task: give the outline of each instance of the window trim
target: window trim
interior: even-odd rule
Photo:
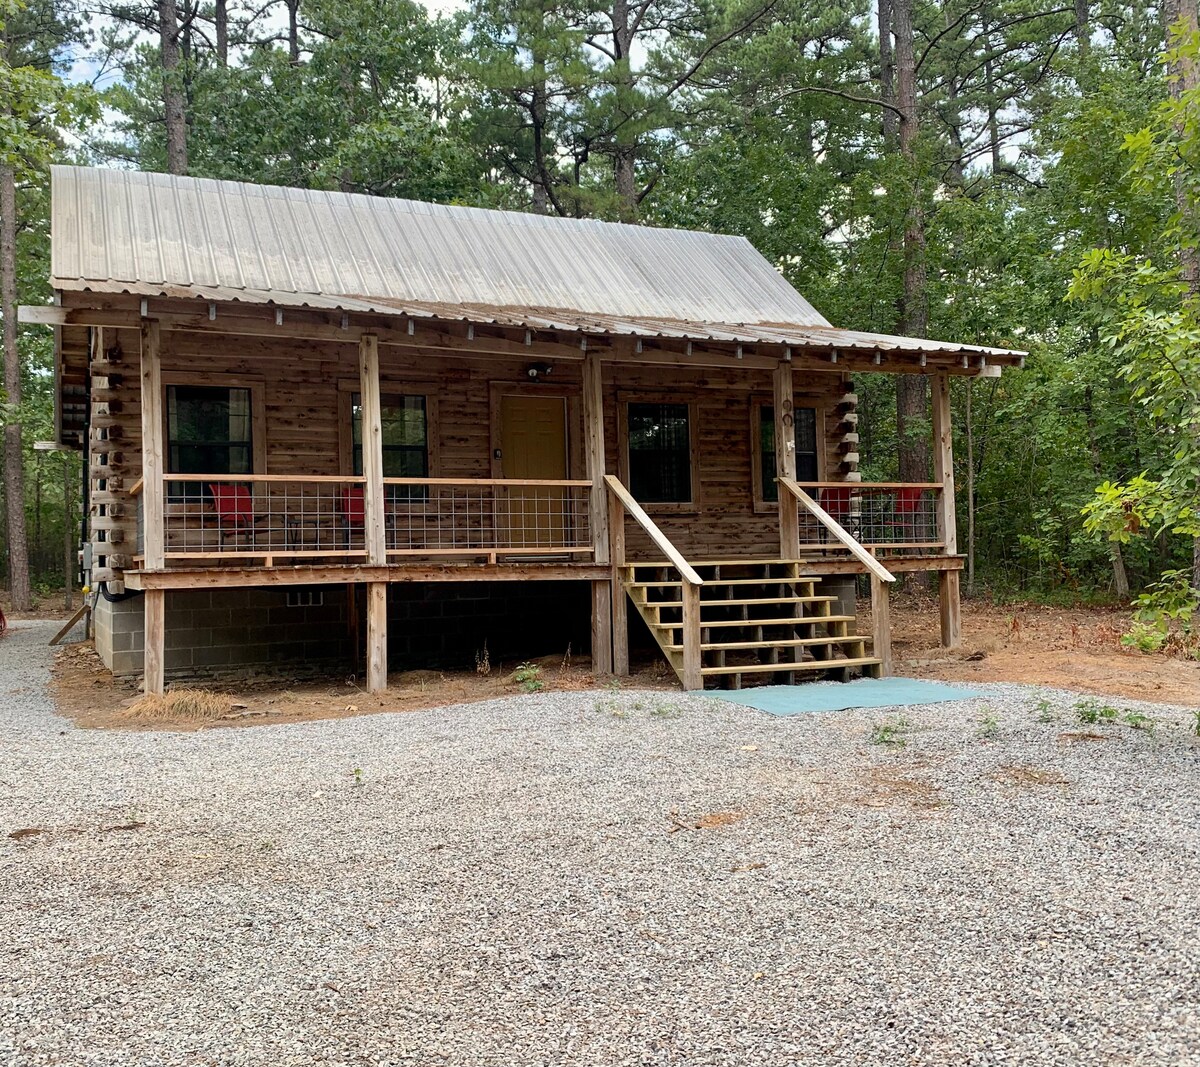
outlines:
[[[427,475],[430,479],[441,477],[440,456],[440,424],[439,420],[437,386],[431,381],[380,377],[380,399],[389,395],[422,396],[425,402]],[[361,392],[361,380],[346,378],[338,381],[338,432],[339,450],[338,465],[341,475],[353,478],[353,394]]]
[[[751,398],[750,413],[750,431],[751,485],[753,510],[757,515],[778,512],[778,502],[765,500],[762,492],[763,480],[762,455],[760,434],[761,414],[763,407],[774,408],[774,396],[759,395]],[[806,394],[793,394],[793,406],[815,409],[816,452],[818,480],[825,480],[827,468],[827,442],[825,432],[826,408],[827,398]]]
[[[205,373],[202,380],[198,380],[195,374],[163,371],[161,375],[161,427],[164,475],[172,473],[168,470],[170,449],[168,391],[170,387],[245,389],[250,391],[251,429],[251,475],[267,475],[268,440],[266,430],[265,397],[265,379],[232,374]]]
[[[630,403],[669,404],[684,406],[688,409],[691,500],[684,502],[638,502],[648,514],[671,514],[696,515],[701,513],[703,504],[699,443],[699,419],[700,403],[694,395],[655,392],[634,392],[618,391],[618,467],[620,480],[628,489],[631,485],[629,443],[629,407]]]

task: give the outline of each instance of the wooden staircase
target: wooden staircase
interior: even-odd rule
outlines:
[[[793,683],[801,678],[836,678],[844,681],[858,675],[882,676],[882,662],[870,650],[871,638],[855,633],[855,616],[838,613],[838,597],[821,594],[822,577],[803,574],[804,561],[781,559],[691,563],[705,584],[699,586],[700,670],[702,684],[740,689],[745,675],[762,682]],[[621,564],[617,569],[621,585],[675,671],[684,679],[684,582],[674,564],[653,562]]]

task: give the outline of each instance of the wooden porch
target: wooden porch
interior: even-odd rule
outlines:
[[[688,690],[719,674],[738,685],[744,673],[797,677],[811,672],[890,671],[887,589],[897,571],[937,571],[941,575],[943,640],[957,642],[957,560],[949,447],[949,391],[938,377],[939,481],[917,484],[831,480],[799,483],[794,452],[784,447],[776,456],[774,513],[759,520],[776,527],[777,553],[728,548],[719,562],[694,551],[686,554],[608,465],[601,352],[584,352],[580,369],[582,478],[384,478],[378,337],[364,332],[357,346],[362,429],[362,475],[177,473],[165,470],[161,323],[147,319],[140,331],[141,476],[126,493],[137,514],[137,545],[123,577],[127,588],[145,593],[145,684],[150,693],[163,689],[164,598],[169,590],[209,587],[342,584],[367,585],[367,688],[374,693],[387,687],[387,587],[396,582],[575,580],[591,583],[593,664],[597,675],[629,673],[628,608],[633,605]],[[856,635],[852,618],[828,610],[833,598],[818,588],[825,576],[870,574],[874,624],[872,635]],[[772,369],[776,440],[789,440],[794,391],[791,361],[779,360]],[[677,540],[681,522],[671,514]]]

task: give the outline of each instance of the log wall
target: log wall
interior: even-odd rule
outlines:
[[[681,509],[646,508],[686,557],[697,559],[778,553],[778,516],[774,506],[755,505],[753,450],[759,446],[753,416],[755,401],[772,401],[771,372],[748,368],[713,369],[605,363],[603,369],[606,468],[611,474],[622,471],[619,408],[631,398],[683,400],[695,405],[698,483],[693,506]],[[254,448],[256,473],[333,476],[350,473],[347,393],[358,388],[358,352],[355,344],[234,337],[163,331],[162,373],[164,383],[247,385],[255,394]],[[430,410],[430,474],[434,477],[503,477],[503,462],[496,459],[495,397],[498,385],[569,395],[571,475],[584,476],[580,362],[558,362],[546,381],[532,384],[526,369],[540,358],[536,343],[525,360],[380,347],[382,392],[419,391],[437,400]],[[135,502],[127,492],[141,474],[140,406],[138,394],[138,333],[130,330],[95,329],[93,333],[90,468],[93,474],[91,516],[98,577],[120,578],[120,569],[130,565],[137,535]],[[796,405],[817,407],[823,479],[856,478],[857,446],[853,392],[844,373],[796,371]],[[650,554],[650,548],[630,526],[630,557]]]

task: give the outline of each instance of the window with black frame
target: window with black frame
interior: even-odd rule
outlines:
[[[794,413],[796,480],[800,482],[813,482],[818,480],[818,453],[816,408],[796,407]],[[773,406],[764,404],[760,408],[760,487],[761,497],[764,502],[776,502],[778,498],[778,486],[775,481],[776,471],[775,419]]]
[[[426,397],[422,395],[384,394],[381,399],[381,426],[384,478],[425,478],[429,476],[428,444],[428,418]],[[352,400],[353,473],[360,477],[363,472],[362,447],[362,414],[360,393],[353,393]],[[423,486],[389,486],[388,491],[389,500],[426,500],[427,489]]]
[[[252,405],[250,389],[209,386],[171,385],[166,390],[167,424],[167,473],[174,474],[249,475],[253,472]],[[170,482],[167,495],[177,500],[202,500],[208,491],[205,482]]]
[[[693,497],[690,422],[688,404],[630,402],[627,409],[629,486],[630,493],[641,503],[691,503]]]

